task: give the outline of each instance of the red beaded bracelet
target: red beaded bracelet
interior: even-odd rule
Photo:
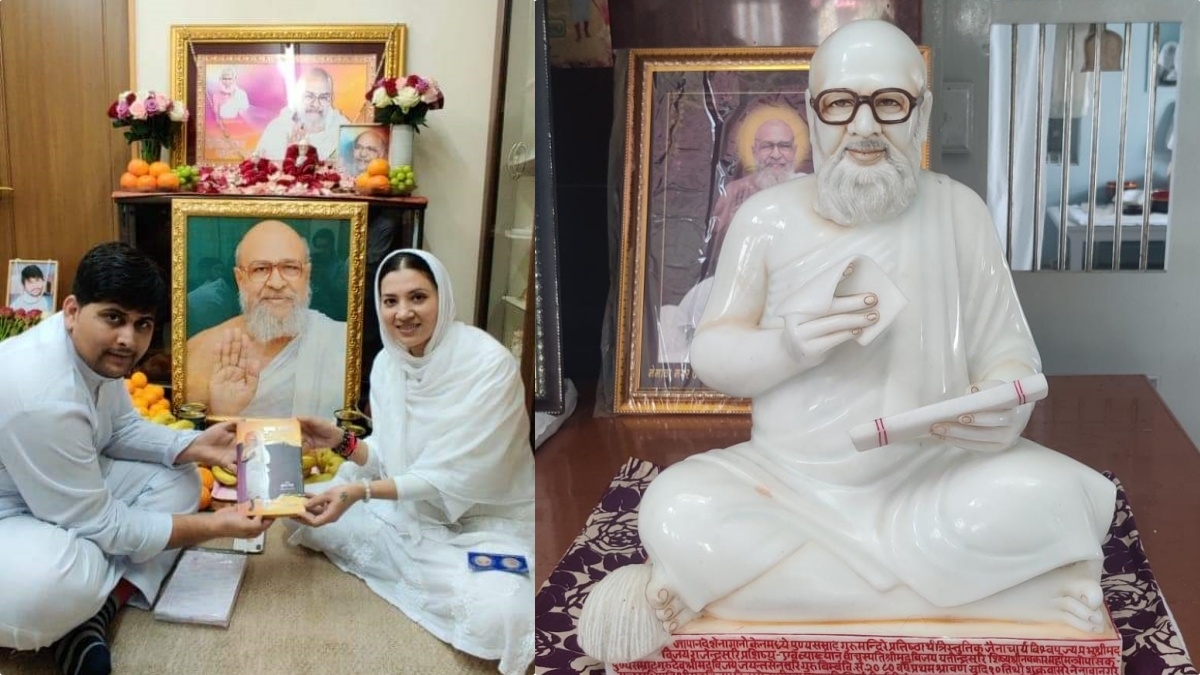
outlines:
[[[348,430],[344,430],[342,441],[332,450],[342,457],[348,459],[355,452],[359,440],[355,434]]]

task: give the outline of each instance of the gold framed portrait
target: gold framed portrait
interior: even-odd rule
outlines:
[[[315,25],[183,25],[171,26],[171,98],[186,102],[190,117],[170,148],[173,163],[234,164],[256,153],[272,159],[281,144],[287,144],[287,129],[311,114],[330,130],[334,150],[340,124],[373,121],[364,94],[379,77],[395,77],[404,72],[407,31],[405,24]],[[308,82],[315,82],[322,91],[309,91]]]
[[[177,199],[172,202],[171,316],[172,396],[176,409],[186,403],[203,404],[211,418],[314,416],[331,419],[337,409],[357,408],[360,391],[367,209],[366,203],[305,200]]]

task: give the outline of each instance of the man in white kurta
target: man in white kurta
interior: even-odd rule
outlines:
[[[188,339],[186,399],[207,404],[210,414],[259,417],[328,416],[345,405],[346,323],[334,320],[308,306],[311,296],[311,265],[307,243],[289,224],[271,219],[254,225],[243,237],[237,248],[234,273],[243,312]]]
[[[704,317],[691,348],[692,366],[708,386],[754,400],[750,441],[688,458],[668,468],[650,485],[639,507],[639,532],[651,562],[648,568],[625,570],[593,589],[580,622],[580,643],[591,655],[613,662],[643,658],[699,612],[737,621],[843,621],[934,618],[1048,621],[1091,632],[1101,627],[1100,544],[1112,518],[1115,489],[1104,477],[1064,456],[1020,438],[1032,405],[936,422],[921,439],[858,453],[848,433],[853,426],[1040,372],[1040,361],[984,203],[971,190],[949,178],[918,169],[929,104],[924,61],[911,41],[893,25],[874,21],[849,24],[823,43],[813,59],[809,94],[816,174],[760,192],[743,204],[731,226]],[[807,317],[780,310],[796,294],[814,293],[808,281],[854,255],[872,259],[908,302],[895,314],[880,302],[889,288],[824,297],[825,311]],[[604,609],[625,582],[644,585],[650,630],[632,640],[603,634]],[[854,341],[877,324],[886,326],[866,347]]]
[[[7,580],[0,591],[0,647],[22,650],[43,648],[67,634],[55,653],[65,673],[108,673],[107,622],[124,601],[146,609],[156,596],[179,548],[219,536],[253,536],[262,531],[261,520],[244,518],[232,511],[224,514],[195,514],[201,489],[193,461],[228,464],[233,459],[232,432],[226,424],[201,433],[175,430],[143,420],[134,410],[122,377],[145,352],[153,332],[153,308],[165,299],[165,286],[152,260],[121,243],[96,246],[79,264],[73,291],[63,302],[64,309],[25,333],[0,343],[0,365],[7,383],[0,391],[0,567]]]
[[[9,578],[0,607],[0,646],[30,650],[46,646],[96,611],[123,576],[139,589],[143,608],[154,598],[178,551],[165,551],[172,527],[172,513],[195,512],[200,493],[193,465],[173,466],[175,459],[199,432],[179,432],[160,425],[134,422],[138,418],[121,381],[103,378],[79,361],[64,328],[61,312],[28,331],[28,339],[0,342],[0,363],[4,364],[8,385],[0,391],[0,566]]]

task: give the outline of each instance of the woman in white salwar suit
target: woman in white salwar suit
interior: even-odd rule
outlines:
[[[368,586],[438,638],[471,655],[498,661],[500,673],[525,673],[533,659],[533,590],[530,576],[503,571],[471,571],[467,552],[525,555],[532,569],[534,479],[529,427],[519,369],[513,356],[487,333],[457,321],[450,280],[441,262],[426,252],[408,249],[391,254],[379,267],[375,287],[384,351],[376,358],[371,375],[371,410],[375,433],[361,442],[327,421],[301,418],[306,448],[333,447],[347,458],[330,489],[312,498],[289,542],[322,551],[340,568],[362,578]]]

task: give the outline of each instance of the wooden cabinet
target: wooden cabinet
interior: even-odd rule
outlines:
[[[60,301],[68,294],[79,259],[92,245],[117,238],[117,218],[109,200],[116,180],[131,155],[122,134],[112,128],[105,112],[118,93],[129,87],[128,3],[124,0],[5,0],[0,3],[0,188],[0,211],[0,264],[14,257],[60,260]]]

